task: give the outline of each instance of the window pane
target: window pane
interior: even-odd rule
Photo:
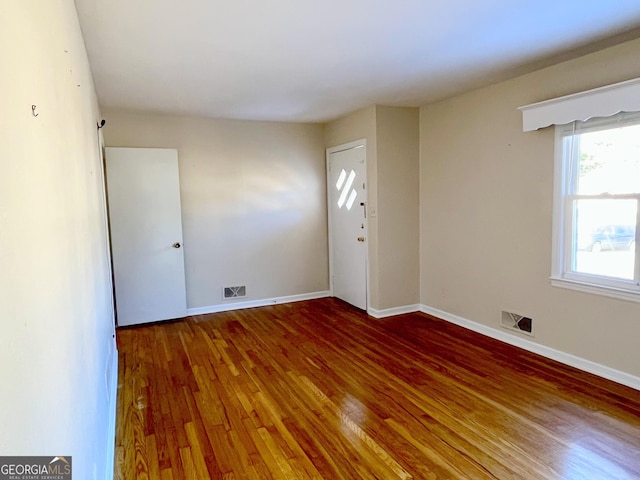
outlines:
[[[580,148],[578,160],[579,164],[577,194],[597,194],[608,193],[615,194],[640,192],[640,125],[633,125],[580,134],[576,143]]]
[[[614,200],[608,199],[592,199],[588,200],[574,200],[575,225],[572,257],[573,271],[580,273],[590,274],[630,280],[634,280],[635,254],[635,243],[637,204],[635,199]]]

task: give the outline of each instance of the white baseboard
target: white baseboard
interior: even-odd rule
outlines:
[[[115,473],[115,445],[116,423],[117,396],[118,384],[118,353],[117,348],[114,348],[113,353],[110,384],[109,399],[109,405],[107,433],[107,440],[105,466],[105,480],[113,480]]]
[[[322,291],[311,293],[271,298],[257,300],[218,304],[210,306],[190,308],[187,309],[187,315],[191,316],[195,315],[199,315],[250,308],[286,303],[323,298],[331,296],[330,291]]]
[[[415,305],[410,305],[379,310],[372,308],[368,308],[367,313],[375,318],[384,318],[392,316],[421,311],[421,304],[413,304]]]
[[[635,389],[640,391],[640,378],[635,376],[597,363],[577,356],[554,349],[515,335],[449,313],[426,305],[421,305],[420,311],[484,335],[565,364]]]

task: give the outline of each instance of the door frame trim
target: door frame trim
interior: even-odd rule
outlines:
[[[334,286],[333,273],[334,269],[333,262],[332,214],[331,202],[330,165],[330,157],[332,154],[357,148],[364,148],[365,193],[365,207],[368,207],[369,201],[369,183],[367,167],[367,142],[365,137],[357,140],[332,147],[326,148],[326,180],[327,202],[328,238],[329,262],[329,290],[330,296],[334,297]],[[367,234],[367,243],[365,251],[365,285],[366,305],[365,312],[369,310],[370,300],[369,261],[369,240],[370,236],[369,225],[369,216],[367,215],[364,220]]]

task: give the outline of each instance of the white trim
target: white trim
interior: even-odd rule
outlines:
[[[548,347],[527,339],[504,332],[499,330],[449,313],[426,305],[421,305],[421,312],[425,313],[481,334],[551,359],[612,381],[640,390],[640,378],[630,374],[611,368],[577,356]]]
[[[331,195],[332,197],[331,185],[329,181],[331,176],[330,169],[330,156],[335,153],[357,148],[364,148],[364,155],[365,183],[364,196],[365,208],[369,207],[369,196],[368,192],[369,188],[367,153],[367,140],[365,138],[332,147],[326,148],[325,158],[326,162],[327,206],[327,212],[329,267],[329,288],[330,296],[334,296],[333,257],[332,218]],[[365,227],[365,234],[367,238],[367,243],[365,251],[365,268],[366,310],[368,310],[371,296],[370,291],[369,268],[370,264],[369,259],[369,216],[365,215],[364,221]]]
[[[557,125],[570,123],[574,121],[585,121],[593,117],[606,117],[622,112],[631,112],[640,111],[640,78],[636,78],[627,81],[536,103],[517,108],[522,112],[523,120],[523,131],[525,132],[547,127],[553,124]]]
[[[106,178],[106,165],[104,140],[101,128],[97,128],[98,144],[98,151],[100,166],[100,179],[99,177],[100,186],[101,202],[105,233],[105,248],[108,282],[108,286],[111,314],[111,335],[115,340],[116,330],[116,311],[115,298],[114,275],[111,238],[110,221],[108,206]]]
[[[250,308],[286,303],[330,297],[331,295],[330,291],[320,291],[311,293],[269,298],[264,299],[214,305],[202,307],[187,308],[187,316],[199,315]]]
[[[640,200],[640,194],[620,194],[578,195],[577,190],[580,152],[579,143],[579,134],[583,132],[618,128],[628,125],[640,125],[640,113],[630,113],[608,118],[595,119],[579,125],[559,125],[555,126],[554,193],[553,204],[551,285],[555,287],[562,287],[591,294],[601,295],[633,302],[640,302],[640,283],[636,280],[629,280],[584,273],[576,271],[573,264],[575,246],[572,238],[574,225],[573,201],[580,198],[607,199],[623,198]],[[640,209],[638,209],[636,223],[640,225]],[[633,277],[638,279],[637,265]],[[635,234],[640,235],[640,228]]]
[[[622,300],[640,303],[640,294],[634,290],[627,290],[619,288],[601,285],[590,284],[577,280],[571,280],[563,278],[550,277],[551,285],[555,287],[560,287],[581,292],[600,295]]]
[[[109,398],[109,413],[107,431],[107,439],[105,463],[105,480],[113,480],[115,473],[115,446],[117,401],[118,379],[118,351],[114,348],[112,361]]]
[[[331,147],[327,148],[326,151],[327,156],[336,153],[356,148],[361,147],[366,147],[366,139],[361,139]]]
[[[413,305],[409,305],[379,310],[372,308],[368,308],[367,313],[371,316],[378,319],[383,318],[404,314],[417,312],[421,311],[421,304],[415,304]]]

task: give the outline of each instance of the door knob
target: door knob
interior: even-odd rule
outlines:
[[[357,240],[359,242],[363,242],[365,241],[365,237],[361,236],[362,237],[358,237]]]
[[[178,242],[177,242],[172,245],[172,246],[177,249],[181,247],[181,244]]]

